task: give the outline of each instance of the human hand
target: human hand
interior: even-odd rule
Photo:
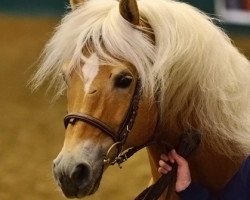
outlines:
[[[175,150],[173,150],[168,154],[163,154],[161,155],[161,159],[159,162],[160,167],[158,169],[159,172],[163,174],[165,174],[169,173],[172,169],[172,167],[166,162],[174,163],[176,162],[178,166],[177,171],[177,178],[175,188],[176,192],[180,192],[184,190],[189,186],[191,182],[191,178],[189,166],[187,161],[183,157],[178,154],[177,154]]]

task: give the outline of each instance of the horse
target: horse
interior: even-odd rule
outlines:
[[[188,158],[193,180],[198,181],[215,193],[221,190],[238,168],[241,162],[250,151],[250,64],[246,57],[240,53],[223,30],[215,25],[214,19],[188,4],[171,0],[119,0],[70,0],[71,10],[63,19],[43,51],[39,67],[33,78],[33,88],[38,88],[46,79],[51,81],[50,87],[55,87],[58,96],[66,90],[68,103],[67,109],[68,114],[65,118],[65,140],[61,151],[53,162],[53,171],[55,179],[67,198],[75,197],[80,198],[95,193],[98,188],[103,173],[111,164],[119,161],[119,156],[122,151],[132,147],[137,147],[157,138],[176,147],[181,133],[191,129],[199,131],[201,135],[201,143],[198,149]],[[150,184],[155,183],[161,175],[157,172],[160,155],[164,150],[164,146],[157,143],[147,148],[152,176]],[[172,183],[163,193],[159,199],[179,200]]]

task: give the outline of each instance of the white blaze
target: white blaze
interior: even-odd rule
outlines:
[[[94,53],[87,59],[83,67],[82,66],[82,71],[84,79],[85,84],[84,89],[85,92],[88,93],[90,89],[91,85],[93,81],[97,75],[99,71],[99,60],[96,54],[97,53]]]

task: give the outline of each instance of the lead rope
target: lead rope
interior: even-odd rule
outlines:
[[[160,179],[154,184],[147,188],[134,199],[136,200],[157,200],[168,186],[175,180],[177,172],[177,167],[178,167],[176,163],[173,164],[169,163],[172,167],[172,171],[171,171],[167,174],[162,175]],[[189,130],[181,135],[179,143],[177,150],[177,153],[184,157],[186,157],[190,155],[199,145],[201,140],[201,134],[196,130]]]

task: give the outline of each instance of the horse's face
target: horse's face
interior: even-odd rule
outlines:
[[[95,117],[111,127],[116,134],[125,117],[131,103],[136,85],[137,77],[134,67],[124,61],[124,65],[117,66],[99,65],[99,59],[95,53],[91,53],[85,63],[82,64],[82,68],[73,72],[68,83],[68,89],[67,93],[68,103],[68,113],[83,113]],[[109,148],[114,142],[112,138],[97,128],[87,123],[78,120],[76,123],[67,125],[64,145],[58,156],[54,161],[54,176],[59,185],[67,197],[80,197],[94,193],[98,187],[102,176],[103,171],[107,166],[104,162],[104,158]],[[150,139],[156,122],[156,110],[154,105],[150,106],[146,98],[141,98],[139,105],[138,113],[132,130],[126,142],[125,147],[134,146],[144,143]],[[117,148],[108,156],[115,157],[117,153]]]
[[[67,82],[68,113],[78,113],[90,116],[107,125],[114,135],[119,133],[120,129],[124,123],[131,104],[134,98],[134,94],[138,87],[137,86],[139,76],[135,66],[125,61],[104,65],[101,63],[97,52],[96,53],[93,45],[90,40],[88,46],[83,47],[83,54],[85,58],[80,67],[77,68],[71,72]],[[70,122],[66,128],[64,146],[54,162],[53,170],[55,179],[67,197],[81,197],[92,194],[97,190],[104,170],[109,166],[104,160],[108,152],[108,157],[112,159],[116,157],[118,152],[117,145],[110,152],[110,148],[116,141],[102,129],[81,120]],[[151,102],[142,91],[138,105],[139,106],[136,117],[130,132],[127,137],[123,146],[124,150],[129,147],[143,144],[151,139],[155,128],[157,117],[157,112],[156,105]],[[122,1],[120,3],[120,14],[127,20],[135,25],[139,25],[139,12],[137,6],[136,1]],[[77,7],[77,3],[83,3],[83,0],[72,0],[71,3],[73,8]]]

